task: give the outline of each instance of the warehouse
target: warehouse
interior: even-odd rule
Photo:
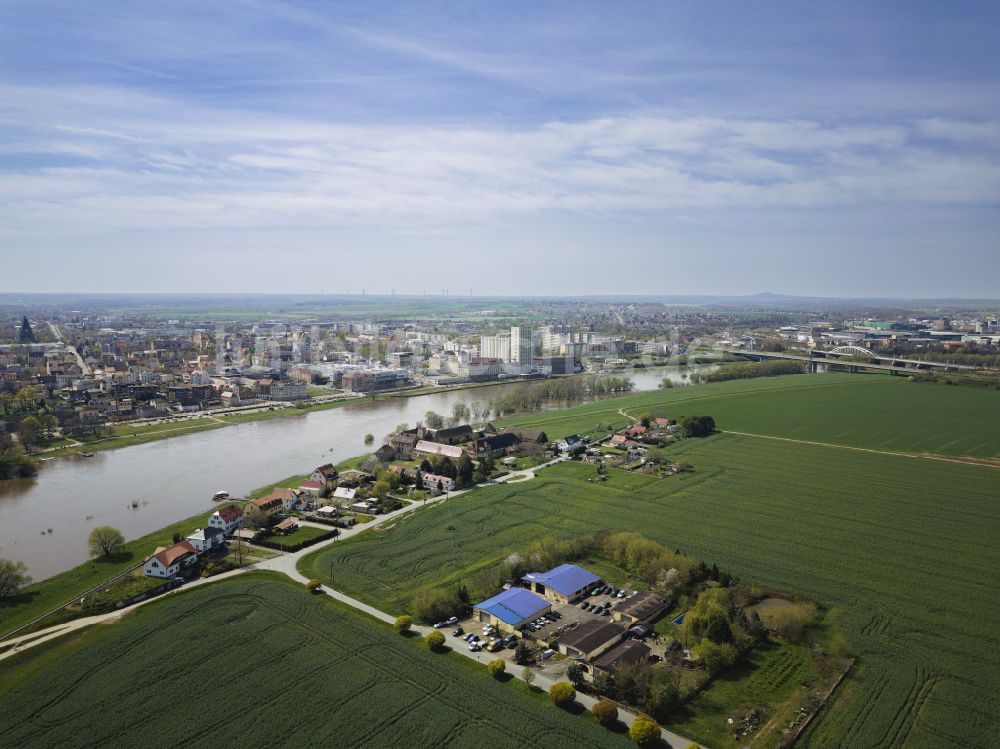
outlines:
[[[474,606],[474,618],[484,624],[492,624],[502,631],[510,633],[518,629],[524,624],[551,611],[551,603],[523,588],[511,588]]]
[[[522,578],[528,589],[556,603],[570,603],[586,594],[601,583],[601,578],[585,569],[573,564],[563,564],[546,572],[535,572],[529,573]]]

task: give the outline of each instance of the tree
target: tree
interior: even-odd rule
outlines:
[[[424,588],[416,593],[412,606],[412,610],[417,617],[427,623],[434,623],[448,618],[461,612],[463,606],[456,593],[436,588]]]
[[[575,687],[579,687],[583,684],[585,671],[583,667],[578,663],[574,662],[567,667],[566,676]]]
[[[522,670],[522,678],[526,685],[531,686],[534,682],[536,677],[536,673],[532,667],[525,665]]]
[[[121,532],[116,528],[109,526],[100,526],[94,528],[91,532],[88,538],[88,546],[90,555],[95,557],[100,556],[108,558],[124,544],[124,538]]]
[[[443,428],[444,420],[442,416],[433,411],[427,411],[425,414],[425,424],[431,429],[435,430]]]
[[[738,654],[734,646],[728,643],[719,644],[706,640],[691,648],[692,655],[696,658],[699,664],[703,665],[710,674],[714,674],[734,664]]]
[[[380,499],[384,498],[388,495],[392,488],[390,482],[384,479],[376,482],[373,487],[373,494]]]
[[[632,740],[641,746],[651,744],[659,738],[661,733],[661,727],[651,718],[644,715],[637,715],[629,731],[629,735]]]
[[[608,699],[600,699],[594,705],[591,710],[593,714],[603,726],[608,727],[614,724],[618,718],[618,711],[616,705]]]
[[[732,633],[727,618],[723,612],[713,610],[708,616],[707,623],[705,627],[705,636],[714,643],[720,644],[732,641]]]
[[[576,690],[570,682],[565,681],[563,682],[558,682],[552,685],[549,690],[549,694],[550,698],[555,705],[562,707],[568,706],[575,700],[576,694]]]
[[[489,674],[495,678],[500,678],[505,674],[506,668],[505,662],[502,658],[493,660],[488,663],[487,667]]]
[[[461,486],[466,486],[472,483],[474,470],[471,459],[467,455],[463,454],[458,462],[457,469],[457,483]]]
[[[373,443],[374,441],[374,435],[371,433],[367,433],[364,437],[364,444],[369,445]]]
[[[660,720],[664,720],[680,705],[680,697],[679,686],[675,680],[669,678],[658,681],[652,685],[644,706],[646,711]]]
[[[22,562],[3,559],[0,559],[0,599],[5,598],[14,593],[22,587],[31,583],[31,578],[26,573],[26,565]]]
[[[523,640],[520,640],[514,651],[513,657],[515,664],[521,665],[527,662],[530,655],[530,650]]]
[[[680,425],[682,433],[685,437],[705,437],[711,435],[715,430],[715,422],[713,417],[709,416],[685,416],[680,420]]]
[[[436,651],[442,649],[445,643],[445,637],[439,630],[434,630],[425,635],[425,642],[429,649]]]
[[[408,615],[402,615],[397,617],[394,623],[394,629],[398,632],[402,634],[410,631],[413,623],[413,618]]]
[[[18,432],[24,445],[28,446],[36,444],[42,430],[39,420],[34,416],[28,416],[21,420],[18,430]]]
[[[463,403],[460,401],[453,404],[452,411],[453,418],[456,423],[461,423],[469,420],[470,409]]]

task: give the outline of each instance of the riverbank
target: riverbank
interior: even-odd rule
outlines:
[[[278,406],[243,412],[198,413],[187,423],[170,422],[165,424],[118,424],[111,426],[112,434],[106,437],[82,438],[75,443],[44,451],[33,456],[43,462],[57,458],[116,449],[244,423],[261,421],[284,417],[291,417],[350,406],[369,404],[426,395],[442,394],[487,387],[505,387],[534,382],[538,380],[519,380],[510,382],[499,381],[459,383],[452,385],[423,387],[321,402]],[[699,368],[664,366],[660,367],[634,368],[601,372],[599,376],[618,374],[646,374],[662,370],[682,370]],[[565,376],[566,378],[592,376],[592,372]]]

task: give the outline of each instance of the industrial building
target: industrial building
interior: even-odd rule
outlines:
[[[601,578],[594,574],[576,565],[566,563],[546,572],[531,572],[521,578],[528,589],[556,603],[570,603],[585,595],[593,588],[601,583]]]
[[[474,618],[484,624],[492,624],[502,631],[512,633],[527,623],[551,611],[550,602],[525,589],[514,587],[474,606]]]

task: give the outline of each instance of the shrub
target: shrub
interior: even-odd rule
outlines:
[[[394,623],[394,627],[397,632],[402,633],[408,632],[411,628],[413,621],[412,617],[408,615],[402,615],[397,617]]]
[[[536,672],[529,666],[524,666],[522,670],[522,677],[526,685],[530,686],[534,683],[536,676]]]
[[[643,715],[638,715],[629,730],[629,737],[639,745],[649,745],[659,738],[661,730],[659,725],[650,717]]]
[[[601,699],[592,706],[592,713],[602,725],[606,727],[612,725],[617,721],[618,715],[618,711],[616,705],[612,702],[606,699]]]
[[[553,703],[558,706],[567,706],[575,700],[576,690],[570,682],[556,682],[549,690],[549,695]]]
[[[425,588],[417,593],[412,604],[412,608],[417,617],[426,623],[431,624],[446,619],[451,616],[460,614],[464,607],[456,592],[433,588]]]
[[[311,592],[318,592],[321,587],[320,581],[314,579],[310,579],[306,584],[306,588]]]
[[[737,659],[738,653],[734,646],[728,643],[718,644],[706,640],[691,648],[692,653],[700,664],[704,666],[709,673],[714,675],[725,668],[733,665]]]
[[[496,659],[489,662],[487,666],[487,669],[491,676],[495,678],[499,678],[505,674],[506,666],[504,659]]]
[[[436,630],[426,634],[425,641],[430,650],[441,650],[445,643],[445,636],[439,631]]]

